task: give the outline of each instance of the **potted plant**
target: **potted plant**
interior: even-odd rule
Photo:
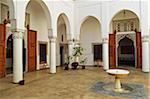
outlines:
[[[83,53],[83,48],[81,47],[74,47],[73,50],[74,50],[73,54],[74,60],[75,62],[79,62],[78,57],[79,59],[79,55],[80,57]]]
[[[84,59],[80,61],[80,63],[82,67],[82,69],[85,69],[85,64],[87,61],[87,57],[85,58]]]
[[[64,63],[65,69],[66,70],[70,69],[69,68],[70,60],[71,62],[72,58],[71,56],[67,56],[65,60],[65,65]]]
[[[83,48],[81,47],[74,47],[73,50],[74,50],[73,53],[74,62],[71,64],[73,69],[77,69],[77,67],[79,64],[79,58],[83,53]]]

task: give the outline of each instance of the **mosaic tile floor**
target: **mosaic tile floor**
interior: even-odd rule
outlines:
[[[125,91],[119,92],[115,92],[114,89],[114,85],[116,85],[112,82],[104,82],[100,81],[98,82],[91,87],[91,89],[94,93],[95,92],[103,94],[106,94],[114,96],[122,96],[126,97],[130,99],[147,99],[147,98],[144,92],[144,86],[141,84],[137,84],[123,83],[122,85],[122,89]]]

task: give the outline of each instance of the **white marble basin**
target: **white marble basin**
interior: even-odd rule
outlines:
[[[128,70],[118,69],[110,69],[106,71],[107,73],[116,75],[117,74],[121,75],[121,74],[125,75],[123,74],[129,74],[129,71]]]

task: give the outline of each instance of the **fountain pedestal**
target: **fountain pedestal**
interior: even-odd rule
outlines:
[[[125,76],[128,76],[129,75],[129,71],[128,70],[120,69],[110,69],[106,71],[109,75],[115,76],[115,86],[114,91],[117,92],[122,92],[123,90],[121,87],[120,77],[121,78]]]

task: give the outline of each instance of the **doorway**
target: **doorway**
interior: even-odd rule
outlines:
[[[7,42],[6,55],[6,68],[5,66],[6,70],[6,74],[12,74],[13,72],[13,43],[12,34],[8,37]]]
[[[118,66],[130,66],[135,67],[135,53],[134,42],[130,39],[127,37],[125,37],[119,41],[119,45],[117,49],[118,55]]]
[[[60,46],[60,65],[63,66],[64,62],[64,46]]]
[[[98,45],[93,45],[94,57],[94,61],[98,62],[96,61],[102,61],[102,44],[96,44]]]
[[[60,44],[60,66],[63,66],[65,63],[65,59],[67,58],[68,54],[68,45],[66,44]]]
[[[5,66],[6,70],[6,74],[12,74],[13,72],[13,43],[12,34],[8,37],[7,42],[6,55],[6,68]],[[23,51],[22,49],[23,53],[22,59],[23,65],[23,73],[25,71],[26,61],[26,48],[24,46],[24,39],[23,41]]]

